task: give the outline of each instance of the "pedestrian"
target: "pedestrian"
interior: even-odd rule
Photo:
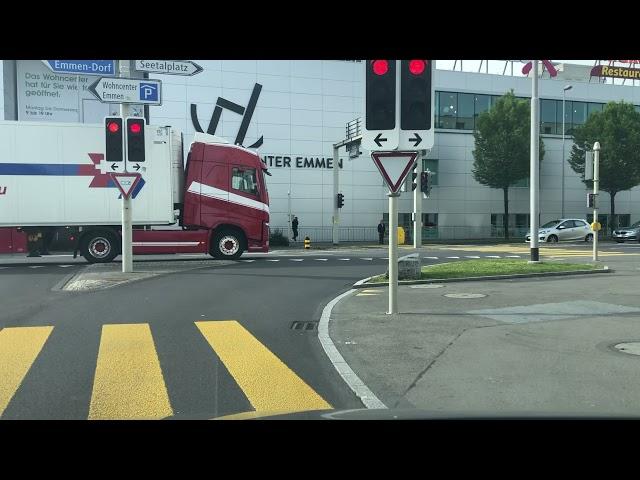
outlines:
[[[293,241],[297,241],[298,233],[298,220],[297,216],[293,216],[292,224],[293,240]]]
[[[384,237],[385,231],[385,226],[382,219],[380,221],[377,228],[379,236],[379,244],[383,244]]]

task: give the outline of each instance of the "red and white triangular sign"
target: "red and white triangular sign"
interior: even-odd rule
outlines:
[[[413,151],[375,151],[371,153],[372,158],[392,193],[396,193],[399,189],[406,176],[413,166],[417,157],[417,152]]]
[[[141,173],[111,173],[110,174],[116,185],[122,194],[123,198],[129,198],[130,194],[131,194],[141,178]]]

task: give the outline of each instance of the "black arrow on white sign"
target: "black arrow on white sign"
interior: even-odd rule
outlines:
[[[389,139],[385,138],[381,138],[381,133],[380,133],[374,138],[374,142],[380,147],[382,146],[382,143],[380,142],[385,142]]]
[[[410,143],[411,142],[415,142],[413,146],[415,147],[419,145],[421,143],[422,139],[418,134],[419,133],[414,133],[415,137],[413,138],[409,138]]]
[[[137,172],[140,168],[139,164],[135,164],[134,168],[135,168]]]
[[[115,171],[116,169],[116,165],[114,162],[111,166],[111,169]]]

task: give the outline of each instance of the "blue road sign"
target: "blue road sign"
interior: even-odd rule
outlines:
[[[148,102],[157,102],[159,98],[159,85],[155,83],[151,83],[141,82],[139,87],[140,95],[140,100]]]
[[[56,73],[60,73],[86,75],[115,76],[116,74],[116,60],[42,60],[45,65],[52,71]]]

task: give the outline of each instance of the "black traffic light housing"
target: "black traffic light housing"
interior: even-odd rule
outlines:
[[[337,206],[338,208],[342,208],[344,205],[344,196],[342,193],[338,193],[337,196]]]
[[[366,130],[393,130],[396,126],[396,60],[369,60],[366,69],[366,97],[365,106]]]
[[[104,125],[105,127],[105,161],[110,163],[113,162],[121,162],[124,160],[123,143],[124,134],[123,127],[123,117],[106,117]]]
[[[421,192],[428,196],[429,195],[431,190],[430,177],[430,172],[421,172]]]
[[[587,207],[590,208],[597,208],[595,207],[596,201],[596,194],[592,193],[588,193],[587,196]]]
[[[145,162],[145,119],[142,117],[131,117],[126,119],[127,133],[127,163],[136,163]]]
[[[432,128],[431,124],[432,62],[429,60],[400,60],[400,128],[403,130],[429,130]]]
[[[418,174],[417,169],[417,164],[416,162],[412,171],[412,186],[411,190],[414,191],[416,190],[417,186],[417,178]]]

